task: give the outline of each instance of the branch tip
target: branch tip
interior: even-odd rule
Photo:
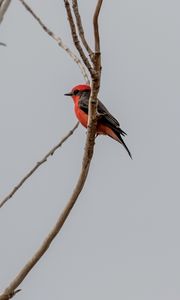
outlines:
[[[73,10],[75,17],[78,30],[79,35],[81,39],[82,43],[84,46],[89,55],[89,56],[92,61],[93,53],[93,52],[90,47],[85,37],[84,30],[82,23],[81,16],[79,12],[78,1],[76,0],[72,0],[72,4]]]
[[[103,0],[98,0],[94,14],[93,19],[94,32],[95,46],[95,51],[96,53],[100,53],[100,43],[99,32],[98,19],[100,11],[102,6]]]
[[[72,14],[70,5],[68,0],[64,0],[65,7],[69,24],[70,26],[71,33],[74,44],[80,55],[82,59],[84,64],[88,70],[91,76],[93,75],[93,69],[89,61],[88,56],[87,58],[81,46],[80,42],[78,38],[76,27]]]
[[[85,68],[82,63],[80,59],[65,45],[61,38],[55,35],[43,22],[35,13],[32,9],[26,2],[25,0],[19,0],[21,3],[25,8],[33,17],[39,24],[44,31],[52,38],[56,41],[59,46],[60,47],[68,53],[68,54],[74,61],[78,66],[79,67],[84,78],[86,83],[89,84],[89,78]]]

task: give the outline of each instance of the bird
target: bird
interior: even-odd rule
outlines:
[[[122,137],[123,137],[127,134],[120,128],[120,126],[119,122],[116,119],[108,110],[103,103],[99,100],[98,101],[97,109],[97,113],[100,117],[98,118],[97,125],[97,135],[107,135],[118,142],[123,145],[123,146],[132,160],[132,156],[130,151],[126,145]],[[85,84],[79,84],[72,88],[72,90],[64,95],[67,96],[71,96],[74,102],[74,108],[75,114],[80,123],[86,128],[87,128],[88,120],[88,108],[89,100],[91,92],[91,88],[89,85]]]

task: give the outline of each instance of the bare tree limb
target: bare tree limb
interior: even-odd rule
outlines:
[[[77,127],[78,127],[79,123],[78,123],[71,129],[68,134],[62,138],[60,142],[55,146],[39,161],[36,164],[20,181],[12,190],[0,203],[0,208],[14,195],[25,182],[40,166],[46,162],[49,157],[53,155],[56,150],[61,147],[66,140],[73,134]]]
[[[6,48],[6,44],[2,42],[0,42],[0,46],[5,46]]]
[[[61,229],[76,201],[84,186],[88,173],[91,161],[93,156],[95,136],[96,132],[97,118],[96,108],[97,104],[97,97],[99,90],[101,75],[100,52],[100,42],[99,45],[97,58],[94,62],[94,68],[91,74],[92,84],[92,90],[90,99],[89,104],[89,109],[88,116],[89,114],[88,123],[88,127],[85,147],[81,170],[78,181],[70,198],[66,206],[63,211],[60,215],[55,225],[40,247],[33,256],[26,264],[17,275],[14,279],[0,296],[0,300],[7,300],[13,297],[16,290],[25,278],[30,271],[45,253],[51,244],[51,243]],[[98,19],[99,11],[97,14],[97,5],[95,14],[96,16],[94,25],[97,33],[98,31]],[[67,10],[67,1],[64,0],[66,8]],[[99,0],[97,4],[101,3],[103,2]],[[69,19],[70,24],[72,19]],[[94,39],[96,40],[97,35]],[[99,10],[100,12],[101,4]]]
[[[90,63],[83,50],[79,41],[77,33],[76,28],[71,11],[71,8],[68,0],[64,0],[64,2],[66,10],[69,23],[74,44],[78,51],[85,65],[89,71],[92,77],[93,74],[93,69]]]
[[[93,56],[93,52],[90,47],[86,40],[84,33],[83,25],[82,24],[81,17],[79,11],[78,4],[77,0],[73,0],[72,3],[72,5],[74,13],[76,20],[78,30],[79,34],[80,37],[82,42],[90,57],[91,59]]]
[[[11,0],[0,0],[0,23],[1,23],[6,12],[11,2]]]
[[[1,296],[0,294],[0,300],[6,300],[11,298],[14,296],[14,292],[34,266],[40,259],[47,250],[51,244],[53,240],[59,232],[72,209],[85,183],[89,169],[90,163],[92,158],[94,145],[94,139],[95,135],[96,127],[89,127],[88,131],[87,136],[84,155],[81,172],[78,180],[74,190],[66,206],[63,211],[60,215],[56,223],[53,228],[45,239],[42,244],[33,256],[25,265],[10,284],[5,290]]]
[[[61,48],[66,51],[71,58],[76,62],[79,67],[84,78],[86,83],[89,84],[89,78],[85,68],[82,63],[80,59],[67,47],[60,37],[56,36],[43,22],[34,12],[30,6],[23,0],[19,0],[27,10],[35,19],[38,22],[42,28],[50,37],[54,39]]]

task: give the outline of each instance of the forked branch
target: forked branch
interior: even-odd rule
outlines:
[[[69,23],[74,44],[80,55],[85,65],[89,71],[90,74],[93,75],[93,69],[90,63],[83,50],[79,40],[78,37],[76,28],[72,14],[70,5],[68,0],[64,0],[64,2],[66,10]]]
[[[72,0],[72,5],[74,13],[76,19],[77,29],[78,27],[78,32],[82,42],[90,57],[92,60],[93,54],[93,52],[90,47],[89,44],[88,44],[84,34],[84,31],[82,23],[81,18],[79,11],[78,3],[77,0]]]
[[[23,5],[26,9],[34,18],[39,24],[42,28],[50,37],[54,39],[61,48],[66,51],[71,58],[76,62],[79,67],[84,78],[86,83],[89,84],[89,78],[85,68],[81,61],[65,44],[60,37],[55,35],[44,23],[35,13],[29,5],[23,0],[19,0]]]
[[[94,17],[95,40],[97,44],[95,54],[97,57],[93,64],[93,68],[91,74],[92,86],[92,90],[90,99],[89,104],[89,114],[87,135],[84,153],[81,170],[78,181],[70,198],[66,206],[63,211],[60,215],[55,225],[46,238],[42,244],[33,256],[26,264],[8,286],[0,297],[0,300],[8,300],[14,296],[19,286],[33,267],[39,261],[42,256],[47,250],[51,244],[53,240],[59,232],[67,218],[77,199],[84,186],[88,173],[92,157],[93,157],[94,145],[96,131],[97,119],[96,109],[97,103],[97,97],[99,90],[101,74],[100,52],[100,48],[98,25],[98,17],[101,7],[102,1],[99,0],[96,9]],[[69,6],[67,5],[68,1],[64,0],[67,12],[69,15]],[[70,18],[69,21],[71,24],[72,20]],[[73,22],[70,26],[72,27]]]
[[[93,144],[91,143],[86,144],[84,156],[82,168],[80,175],[74,190],[66,206],[63,211],[60,215],[56,223],[48,235],[45,239],[42,244],[33,256],[26,264],[17,275],[15,278],[5,290],[1,296],[0,295],[0,300],[7,300],[13,297],[15,293],[17,288],[22,282],[31,270],[40,259],[47,250],[51,244],[51,243],[59,232],[68,216],[76,201],[83,187],[86,180],[93,152]],[[89,132],[88,135],[88,139],[92,138],[91,134]]]

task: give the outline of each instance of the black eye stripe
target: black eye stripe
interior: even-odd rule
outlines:
[[[73,95],[77,95],[79,92],[79,90],[74,90]]]
[[[73,91],[73,95],[77,95],[80,94],[80,95],[84,93],[90,93],[90,90],[89,89],[83,90],[77,90],[79,89]]]

